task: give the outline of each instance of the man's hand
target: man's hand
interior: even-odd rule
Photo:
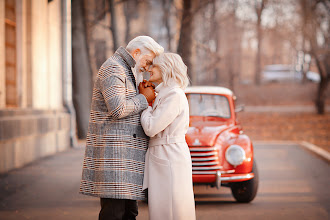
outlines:
[[[143,84],[145,88],[149,87],[153,87],[151,88],[155,89],[155,85],[149,81],[148,81],[144,79],[142,83]]]
[[[138,87],[139,89],[140,94],[143,94],[146,98],[148,102],[149,103],[150,103],[156,98],[155,93],[153,87],[144,87],[144,86],[143,82],[141,82]]]

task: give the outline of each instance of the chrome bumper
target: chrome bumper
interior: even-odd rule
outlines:
[[[221,173],[222,172],[218,171],[216,173],[216,185],[217,189],[220,189],[221,185]]]
[[[251,179],[254,177],[254,174],[252,174],[248,173],[250,174],[245,174],[229,177],[221,177],[221,180],[224,181],[236,180]]]
[[[212,173],[216,175],[216,177],[215,186],[219,189],[221,186],[221,182],[223,181],[227,182],[228,181],[247,180],[254,178],[254,174],[253,173],[243,174],[239,174],[232,176],[223,176],[221,175],[227,172],[220,171],[212,172]],[[201,172],[200,174],[202,174]],[[204,172],[203,174],[205,174]]]
[[[248,173],[250,174],[244,174],[235,176],[227,177],[221,177],[221,173],[222,172],[218,171],[216,173],[216,186],[218,190],[221,186],[221,181],[225,181],[238,180],[250,179],[254,177],[254,174]]]

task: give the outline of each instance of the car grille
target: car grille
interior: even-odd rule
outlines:
[[[218,154],[218,150],[214,147],[189,147],[192,160],[192,173],[195,174],[214,174],[217,170],[222,169],[222,165],[221,167]]]

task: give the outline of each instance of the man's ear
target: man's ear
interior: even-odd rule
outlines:
[[[134,59],[139,55],[141,54],[141,50],[137,48],[138,49],[133,50],[132,52],[132,56]]]

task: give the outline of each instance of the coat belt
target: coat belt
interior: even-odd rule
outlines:
[[[174,136],[172,137],[168,136],[161,138],[150,138],[149,143],[149,147],[160,145],[170,144],[179,143],[183,143],[187,142],[185,140],[185,136],[183,135],[181,136]]]

